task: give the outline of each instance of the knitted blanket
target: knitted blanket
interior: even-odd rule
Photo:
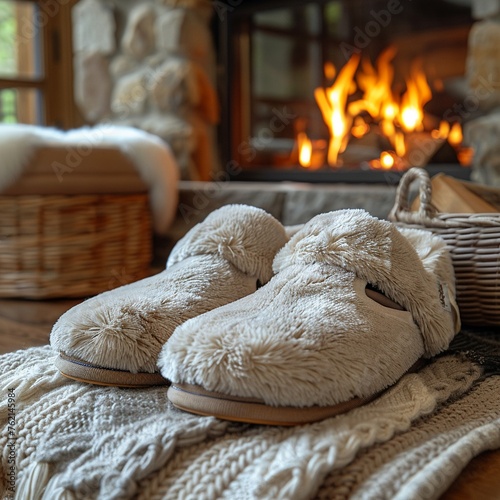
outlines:
[[[185,498],[208,499],[303,499],[310,498],[333,499],[394,499],[438,498],[473,457],[485,450],[500,448],[500,342],[496,334],[461,332],[445,355],[437,357],[417,373],[407,375],[373,402],[343,415],[313,424],[290,428],[237,424],[188,414],[175,409],[167,400],[165,388],[125,389],[90,386],[62,378],[53,365],[53,353],[48,346],[18,351],[0,357],[0,447],[2,451],[0,478],[0,497],[29,499],[172,499]]]

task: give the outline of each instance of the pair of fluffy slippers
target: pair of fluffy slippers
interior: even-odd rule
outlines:
[[[216,211],[183,238],[171,254],[166,270],[158,275],[97,296],[68,311],[54,326],[50,341],[60,354],[56,364],[66,376],[90,382],[134,387],[173,382],[167,393],[174,406],[191,412],[245,422],[290,425],[322,420],[367,402],[407,373],[421,360],[443,351],[460,328],[451,259],[442,240],[424,231],[397,228],[392,223],[376,219],[362,210],[343,210],[315,216],[288,240],[284,226],[264,211],[247,206],[228,206]]]

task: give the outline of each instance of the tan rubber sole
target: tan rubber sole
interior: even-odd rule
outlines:
[[[169,388],[167,394],[169,400],[177,409],[204,416],[212,416],[224,420],[247,423],[269,425],[292,426],[312,423],[342,414],[368,403],[380,396],[385,390],[365,398],[356,398],[331,406],[291,407],[277,407],[269,406],[259,399],[231,396],[217,392],[209,391],[200,386],[190,384],[174,383]],[[409,368],[405,374],[416,372],[425,366],[429,360],[420,359]]]
[[[293,407],[275,407],[267,405],[263,402],[256,399],[230,396],[215,392],[208,391],[199,386],[188,384],[172,384],[169,388],[167,394],[169,399],[176,408],[192,413],[205,416],[213,416],[220,419],[246,423],[269,425],[292,426],[316,422],[341,414],[368,403],[376,397],[376,395],[368,398],[357,398],[332,406],[321,407],[317,406],[301,408]]]
[[[95,366],[85,362],[60,353],[55,361],[55,365],[59,370],[63,376],[78,381],[96,385],[109,386],[114,386],[128,388],[142,388],[151,386],[168,385],[169,381],[163,377],[158,373],[131,373],[131,372]]]

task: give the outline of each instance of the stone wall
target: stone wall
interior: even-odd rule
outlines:
[[[106,123],[133,126],[159,136],[170,145],[178,161],[184,179],[209,180],[218,167],[216,148],[216,124],[219,118],[219,108],[215,85],[216,62],[210,24],[213,9],[210,0],[80,0],[73,9],[73,42],[76,103],[85,121],[89,124]]]
[[[467,71],[468,93],[461,105],[457,110],[467,122],[464,129],[466,142],[474,149],[472,179],[478,182],[492,186],[500,187],[500,53],[499,49],[500,39],[500,0],[472,0],[472,14],[477,21],[472,27],[469,37],[469,45],[467,61]],[[479,118],[474,118],[476,111],[480,114]]]

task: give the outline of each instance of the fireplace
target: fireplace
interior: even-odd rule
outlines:
[[[218,44],[222,114],[220,136],[221,158],[229,174],[237,180],[331,182],[397,182],[404,171],[412,165],[424,166],[432,173],[443,171],[462,178],[469,178],[472,151],[463,144],[461,131],[465,120],[476,117],[476,112],[460,113],[460,106],[467,94],[465,79],[468,39],[472,21],[470,4],[463,0],[346,0],[300,2],[233,0],[215,3]]]

